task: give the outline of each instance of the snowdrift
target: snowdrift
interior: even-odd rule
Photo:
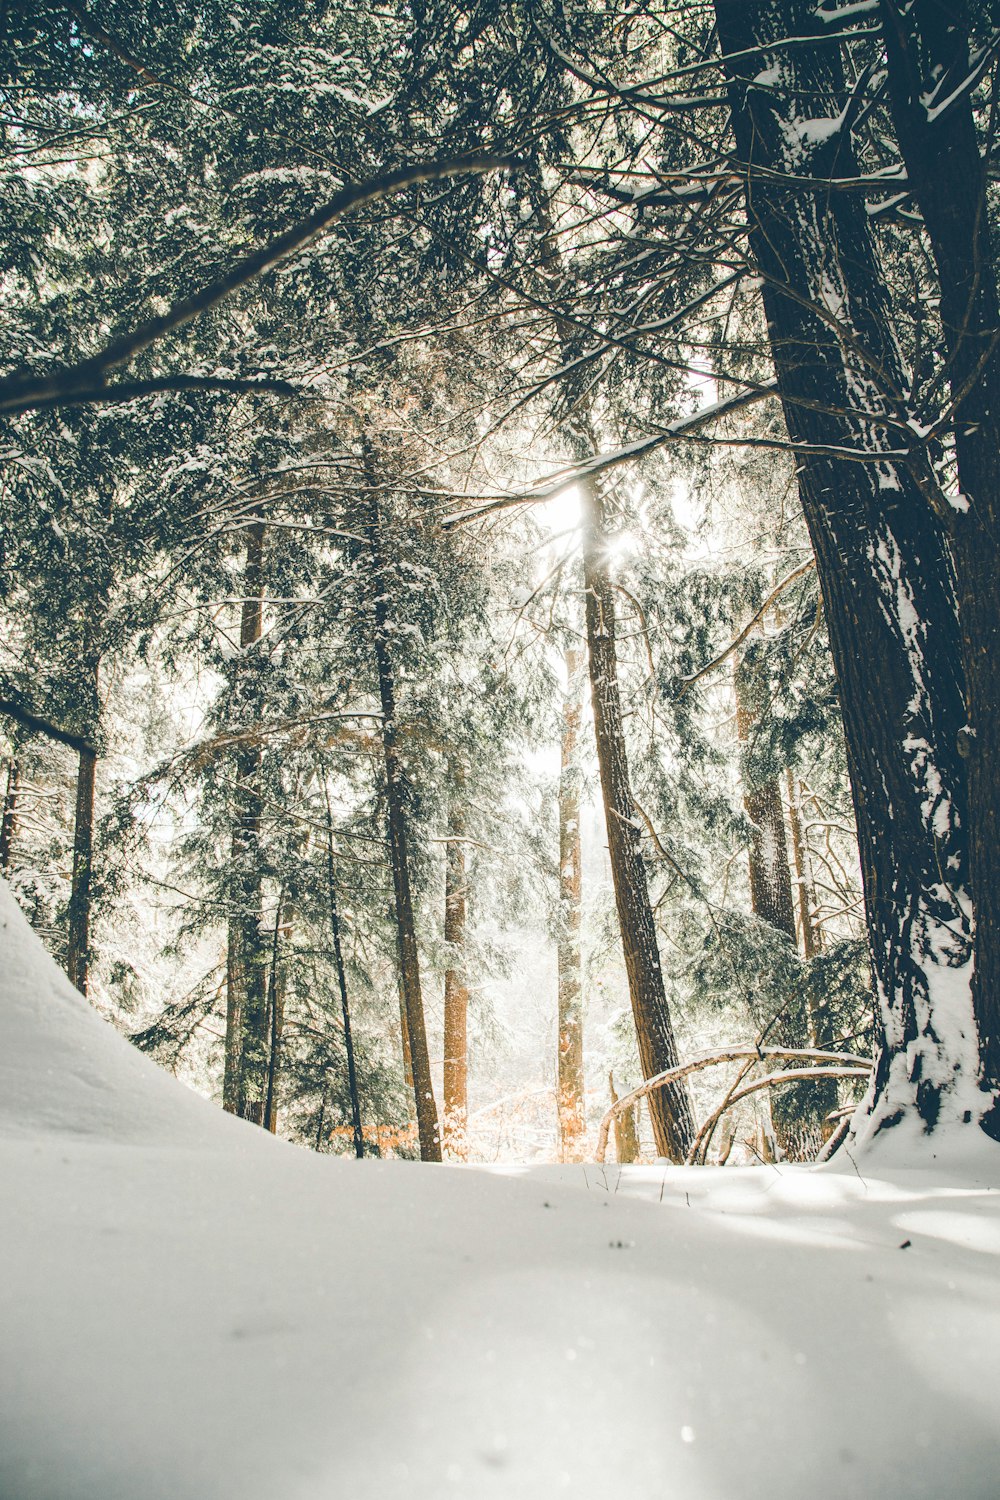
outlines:
[[[45,955],[5,887],[0,893],[0,1149],[3,1165],[0,1417],[0,1494],[7,1500],[306,1500],[349,1495],[354,1500],[635,1495],[724,1500],[740,1497],[995,1497],[1000,1490],[1000,1297],[1000,1180],[992,1147],[915,1168],[769,1169],[554,1168],[505,1172],[315,1158],[221,1114],[132,1050],[74,992]]]

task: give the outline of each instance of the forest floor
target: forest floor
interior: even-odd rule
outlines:
[[[435,1500],[439,1497],[680,1497],[684,1500],[802,1497],[992,1497],[1000,1492],[1000,1151],[976,1140],[970,1147],[896,1141],[894,1157],[839,1162],[834,1168],[439,1168],[315,1157],[223,1115],[136,1053],[67,986],[2,888],[0,892],[0,1149],[3,1189],[0,1229],[0,1495],[6,1500],[314,1500]]]

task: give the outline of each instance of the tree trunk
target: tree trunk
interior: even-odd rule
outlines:
[[[269,1048],[267,1084],[263,1124],[270,1133],[275,1134],[277,1129],[277,1086],[280,1073],[282,1040],[287,984],[287,971],[281,956],[281,945],[290,941],[292,931],[293,909],[280,893],[275,915],[270,972],[268,984]]]
[[[797,933],[789,859],[785,816],[780,783],[776,775],[757,782],[744,773],[744,807],[751,826],[749,865],[751,904],[754,915],[784,935],[795,949]],[[795,1159],[812,1154],[807,1147],[810,1136],[819,1136],[824,1116],[837,1101],[836,1084],[821,1085],[800,1084],[785,1088],[775,1100],[767,1099],[765,1117],[773,1141],[777,1141],[784,1156]],[[745,755],[765,705],[760,682],[745,657],[737,666],[734,677],[738,737]],[[809,1013],[787,994],[773,998],[783,1006],[773,1040],[785,1046],[800,1047],[810,1043]]]
[[[465,951],[467,912],[466,825],[463,801],[465,782],[464,769],[456,762],[452,769],[446,854],[444,938],[447,952],[447,965],[444,978],[444,1141],[447,1154],[454,1159],[465,1160],[467,1156],[468,1082],[467,1040],[469,992],[467,984]]]
[[[662,976],[655,927],[630,783],[618,680],[614,593],[609,570],[602,497],[597,485],[587,479],[580,484],[584,513],[582,529],[586,628],[595,733],[616,904],[643,1075],[647,1078],[678,1065],[678,1057]],[[681,1082],[656,1091],[650,1098],[650,1114],[658,1154],[683,1163],[693,1139],[694,1127],[687,1085]]]
[[[893,119],[910,186],[923,218],[940,281],[940,312],[947,355],[961,498],[952,506],[951,541],[956,568],[967,712],[959,743],[967,763],[969,808],[969,865],[975,908],[975,965],[972,984],[983,1086],[994,1095],[1000,1086],[1000,565],[1000,300],[987,194],[987,171],[977,140],[970,90],[941,110],[926,101],[947,100],[970,71],[966,8],[962,0],[913,0],[903,8],[896,0],[881,0]],[[997,1102],[982,1121],[991,1135],[1000,1138],[1000,1106]]]
[[[630,1164],[638,1161],[639,1145],[636,1114],[638,1108],[635,1103],[614,1117],[614,1128],[616,1155],[619,1164]],[[619,1097],[614,1085],[613,1074],[609,1074],[609,1084],[611,1103],[616,1104]]]
[[[96,758],[93,750],[80,751],[77,778],[72,877],[68,916],[68,936],[66,958],[66,972],[70,980],[84,996],[88,990],[90,951],[91,892],[92,877]]]
[[[327,860],[329,912],[333,950],[339,988],[349,1092],[351,1102],[353,1145],[357,1159],[363,1159],[365,1154],[363,1129],[346,974],[341,941],[341,928],[335,865],[332,812],[328,786],[324,784],[327,802]]]
[[[802,824],[801,807],[801,784],[789,769],[786,773],[789,816],[796,875],[796,889],[798,897],[799,925],[803,955],[808,962],[818,955],[822,947],[822,934],[815,921],[815,889],[808,844]],[[821,1045],[815,1037],[819,1033],[814,1033],[813,1045]]]
[[[793,945],[797,939],[783,804],[777,776],[758,782],[743,774],[744,806],[751,828],[749,855],[749,874],[753,914],[788,936]],[[737,736],[745,751],[760,720],[759,696],[755,682],[745,663],[740,662],[735,673]]]
[[[583,1009],[581,943],[581,862],[579,742],[582,713],[580,673],[583,665],[582,652],[571,647],[565,654],[567,692],[563,710],[559,796],[559,923],[557,953],[558,1021],[557,1086],[560,1159],[566,1161],[580,1160],[584,1154],[586,1125],[583,1038]]]
[[[378,504],[373,488],[370,499],[368,533],[373,575],[374,646],[382,711],[382,735],[386,788],[388,843],[393,882],[398,960],[401,990],[410,1055],[421,1159],[425,1161],[441,1161],[441,1147],[438,1116],[433,1092],[423,1006],[417,942],[410,881],[404,769],[398,743],[395,678],[389,647],[389,613],[386,591],[389,586],[382,554],[381,523]]]
[[[0,871],[6,874],[10,867],[13,846],[17,831],[18,815],[18,806],[20,791],[20,768],[17,759],[12,759],[9,763],[6,789],[0,826]]]
[[[262,853],[260,845],[262,806],[261,776],[262,756],[260,741],[252,738],[240,743],[235,751],[227,969],[227,1016],[223,1107],[256,1124],[264,1125],[270,1053],[269,1016],[266,957],[262,932]],[[236,664],[232,700],[232,718],[239,728],[250,730],[260,716],[258,646],[262,636],[265,527],[257,522],[248,532],[240,632],[240,656]]]
[[[856,195],[803,190],[788,177],[853,175],[851,148],[841,132],[813,128],[837,115],[846,97],[837,43],[769,50],[771,42],[814,34],[821,24],[811,0],[715,0],[719,34],[728,63],[734,131],[752,185],[747,198],[750,245],[759,270],[778,387],[789,435],[799,446],[799,489],[814,549],[838,683],[859,839],[871,960],[883,1039],[871,1103],[871,1134],[914,1109],[929,1130],[941,1119],[963,1118],[977,1066],[970,985],[970,903],[965,850],[966,777],[957,746],[964,710],[955,598],[943,529],[931,505],[940,497],[929,469],[897,461],[892,391],[907,388],[863,203]],[[866,463],[844,458],[844,452],[872,455]]]

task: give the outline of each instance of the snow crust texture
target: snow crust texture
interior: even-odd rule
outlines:
[[[957,1147],[912,1168],[885,1161],[833,1170],[551,1167],[494,1171],[316,1158],[224,1116],[142,1059],[68,988],[3,890],[0,894],[0,1150],[4,1187],[0,1247],[0,1495],[6,1500],[328,1500],[436,1500],[440,1497],[677,1497],[681,1500],[992,1497],[1000,1491],[1000,1170],[993,1146]]]

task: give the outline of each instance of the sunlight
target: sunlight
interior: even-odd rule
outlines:
[[[542,524],[552,537],[560,537],[579,528],[582,521],[582,496],[578,485],[570,485],[540,507],[538,513]]]

